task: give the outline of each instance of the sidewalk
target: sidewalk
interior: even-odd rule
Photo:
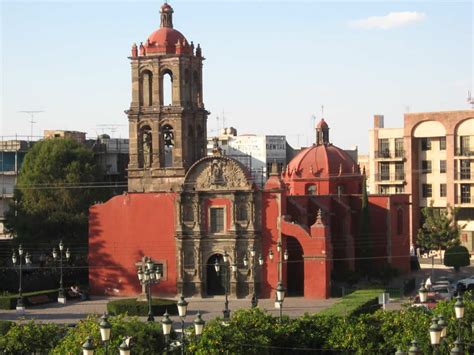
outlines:
[[[91,301],[70,301],[65,305],[57,303],[53,303],[27,308],[24,314],[20,314],[15,310],[0,310],[0,320],[24,321],[33,320],[38,322],[68,324],[74,324],[85,318],[90,314],[103,314],[106,310],[107,301],[118,298],[112,297],[92,297]],[[224,307],[224,296],[219,296],[212,298],[189,298],[185,299],[189,302],[188,309],[188,316],[185,322],[190,324],[194,318],[197,311],[200,311],[204,320],[208,321],[222,315],[222,310]],[[297,317],[306,313],[315,313],[330,306],[339,300],[335,298],[326,300],[310,300],[299,297],[286,297],[283,306],[283,314],[293,317]],[[232,312],[241,308],[250,308],[250,299],[229,299],[229,307]],[[275,316],[279,316],[279,310],[275,309],[274,304],[274,300],[267,299],[259,300],[259,307],[266,310],[271,314]],[[155,315],[155,321],[161,321],[161,315]],[[179,321],[178,316],[171,316],[173,321]],[[144,321],[147,317],[142,317]]]

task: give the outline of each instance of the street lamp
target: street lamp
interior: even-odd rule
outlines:
[[[119,349],[120,355],[130,355],[130,347],[128,343],[127,342],[127,338],[125,338],[119,347]]]
[[[441,342],[447,335],[447,329],[448,324],[445,319],[443,315],[440,315],[438,318],[438,325],[440,326],[441,330]]]
[[[224,279],[225,303],[224,304],[223,317],[224,321],[228,321],[230,318],[230,312],[231,312],[228,306],[228,294],[229,272],[229,263],[228,265],[229,257],[227,251],[225,251],[223,255],[223,259]],[[221,269],[220,262],[216,259],[214,266],[217,274],[219,274]],[[236,263],[232,264],[232,269],[238,269],[237,268]]]
[[[421,355],[422,353],[420,349],[418,348],[417,341],[415,340],[413,340],[411,344],[411,346],[408,351],[408,354],[411,355]]]
[[[169,317],[169,315],[167,311],[166,310],[161,321],[163,333],[165,337],[165,341],[166,351],[168,350],[169,336],[171,332],[172,326],[172,321]]]
[[[421,303],[427,303],[428,291],[425,287],[423,283],[422,284],[419,290],[419,298]]]
[[[194,318],[194,323],[195,333],[198,337],[202,335],[203,328],[205,324],[205,321],[202,319],[201,314],[199,311],[198,312],[195,319]]]
[[[179,316],[181,320],[181,328],[182,332],[181,337],[182,342],[181,347],[181,354],[184,355],[185,353],[185,340],[184,323],[187,312],[187,310],[188,302],[185,300],[183,295],[181,295],[179,300],[177,304],[178,312]]]
[[[88,336],[85,342],[85,343],[82,344],[83,355],[94,355],[94,352],[96,348],[93,343],[93,338],[90,336]]]
[[[281,282],[279,282],[276,289],[276,295],[277,301],[279,305],[280,318],[280,322],[282,322],[282,311],[283,303],[285,295],[285,291],[286,291]]]
[[[454,343],[454,347],[451,349],[450,354],[451,355],[458,355],[465,354],[463,346],[463,344],[460,339],[456,339]]]
[[[456,318],[458,321],[458,336],[457,340],[462,344],[461,331],[462,326],[462,322],[464,315],[464,311],[465,309],[462,297],[463,296],[459,295],[456,297],[456,301],[454,305]]]
[[[433,347],[433,353],[436,354],[438,353],[438,349],[440,342],[442,329],[441,328],[438,324],[438,319],[436,316],[432,318],[432,323],[429,329],[430,339],[431,344]]]
[[[137,271],[137,276],[140,283],[144,285],[147,293],[148,309],[148,316],[147,321],[154,322],[154,318],[152,310],[152,301],[151,286],[160,282],[161,278],[161,274],[159,269],[150,257],[145,256],[141,265]]]
[[[257,266],[262,266],[264,262],[263,258],[261,254],[256,259],[256,253],[255,249],[251,248],[249,252],[251,258],[250,259],[251,263],[250,267],[252,275],[253,283],[253,291],[251,300],[251,304],[252,308],[253,308],[257,307],[258,303],[258,298],[256,290],[256,270]],[[246,268],[249,264],[249,260],[246,253],[244,256],[243,263]]]
[[[104,342],[105,354],[108,354],[108,343],[110,339],[111,331],[112,326],[111,325],[108,320],[107,313],[104,313],[102,317],[101,316],[101,321],[99,325],[100,329],[100,333],[103,344]]]
[[[23,249],[21,245],[20,245],[18,249],[18,258],[14,250],[12,257],[12,261],[14,266],[15,266],[17,261],[19,261],[19,296],[17,301],[16,310],[20,312],[24,312],[25,308],[23,301],[22,284],[23,259],[24,250]],[[24,257],[25,257],[25,264],[27,265],[31,264],[31,258],[29,253],[26,253]]]
[[[58,302],[64,304],[66,303],[66,299],[64,291],[63,282],[63,257],[64,245],[62,241],[60,241],[59,246],[59,252],[60,274],[60,287],[58,297]],[[55,261],[58,259],[58,253],[55,247],[52,252],[53,257]],[[67,248],[65,252],[65,256],[68,261],[69,259],[71,254],[70,253],[69,248]]]

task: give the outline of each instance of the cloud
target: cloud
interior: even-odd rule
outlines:
[[[372,16],[365,19],[355,20],[349,23],[350,27],[356,28],[369,29],[380,29],[387,30],[393,28],[400,27],[418,22],[423,21],[426,17],[425,13],[417,12],[391,12],[384,16]]]

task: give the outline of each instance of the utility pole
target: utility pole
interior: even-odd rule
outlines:
[[[44,112],[45,111],[37,110],[22,110],[24,111],[19,111],[19,113],[24,113],[30,115],[30,119],[29,122],[31,126],[30,127],[30,141],[34,140],[33,139],[33,125],[38,122],[34,120],[36,114]]]

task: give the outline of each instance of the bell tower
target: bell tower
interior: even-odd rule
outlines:
[[[129,148],[130,160],[128,168],[128,186],[130,192],[176,191],[181,189],[185,174],[193,163],[206,155],[207,135],[207,117],[209,113],[205,110],[202,95],[202,65],[204,60],[199,43],[195,49],[193,42],[188,42],[184,35],[173,28],[173,8],[165,2],[160,9],[160,28],[151,34],[145,43],[133,44],[131,50],[132,98],[130,109],[125,112],[128,114],[130,143]]]

